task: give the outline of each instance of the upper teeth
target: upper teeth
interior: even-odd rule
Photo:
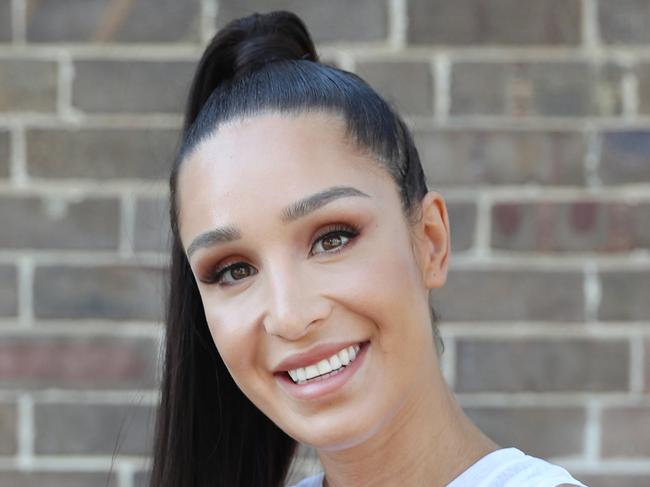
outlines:
[[[301,382],[316,377],[320,375],[329,373],[347,365],[355,359],[357,354],[360,349],[360,345],[355,345],[346,348],[328,358],[307,366],[289,370],[288,372],[294,382]]]

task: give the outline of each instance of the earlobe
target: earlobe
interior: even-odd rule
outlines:
[[[445,201],[438,192],[428,192],[422,200],[422,218],[419,225],[422,239],[421,258],[423,278],[426,288],[441,288],[446,281],[450,248],[450,237],[448,216]]]

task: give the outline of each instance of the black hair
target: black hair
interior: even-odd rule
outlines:
[[[418,154],[409,129],[394,109],[362,79],[354,73],[320,62],[310,35],[301,19],[291,12],[276,11],[265,14],[257,13],[232,21],[218,32],[206,48],[196,70],[188,97],[181,139],[170,177],[171,262],[166,317],[165,359],[153,454],[151,487],[257,487],[278,487],[283,486],[298,444],[254,406],[232,379],[211,338],[198,289],[179,235],[176,191],[179,168],[190,153],[225,122],[269,112],[297,114],[309,111],[328,112],[345,120],[346,136],[358,148],[370,154],[391,176],[399,192],[405,216],[412,220],[417,217],[418,204],[428,191]],[[435,311],[431,310],[437,348],[441,351],[442,345],[437,329]]]

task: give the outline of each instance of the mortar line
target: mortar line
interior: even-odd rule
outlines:
[[[585,183],[589,189],[599,189],[603,187],[601,179],[600,180],[599,170],[602,148],[602,140],[600,135],[591,125],[585,129],[584,134],[586,149],[585,157],[583,161],[583,166],[585,173]]]
[[[477,200],[477,210],[474,243],[474,250],[473,257],[477,259],[484,259],[490,255],[491,251],[491,216],[493,201],[490,195],[485,191],[480,191]]]
[[[434,81],[434,112],[436,120],[441,123],[447,120],[450,114],[451,100],[450,90],[451,70],[451,64],[450,59],[447,53],[441,53],[433,57],[433,62],[431,68]]]
[[[22,468],[31,468],[34,458],[34,403],[32,397],[28,394],[21,394],[18,399],[18,419],[17,426],[18,446],[17,459],[18,465]]]
[[[585,458],[588,463],[597,464],[600,458],[601,426],[602,408],[598,401],[592,399],[588,401],[586,408],[586,416],[584,436],[584,453]]]
[[[219,5],[218,4],[218,0],[201,0],[200,29],[200,35],[201,43],[204,45],[208,43],[216,33],[216,23]]]
[[[639,336],[632,335],[629,339],[630,345],[629,373],[630,379],[630,390],[633,394],[644,395],[644,366],[644,344]]]
[[[626,71],[623,76],[621,81],[621,85],[623,109],[623,116],[628,119],[635,119],[638,114],[639,103],[638,88],[638,79],[636,74],[630,66],[628,66]]]
[[[581,21],[581,25],[582,43],[585,49],[589,51],[596,51],[600,46],[598,27],[598,22],[597,5],[596,0],[582,0],[581,8],[582,12]]]
[[[26,135],[24,125],[17,123],[10,128],[10,179],[9,183],[10,187],[18,188],[22,188],[26,186],[28,181],[26,158]]]
[[[405,48],[407,44],[408,14],[406,0],[389,0],[388,6],[389,26],[388,45],[396,50],[401,50]]]
[[[585,319],[587,323],[593,323],[598,321],[598,314],[602,297],[602,286],[597,266],[593,261],[586,261],[583,268],[584,276],[583,286]]]

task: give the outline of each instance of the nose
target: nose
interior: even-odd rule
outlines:
[[[267,333],[289,340],[297,340],[307,334],[309,326],[324,319],[330,314],[330,305],[327,299],[319,293],[307,275],[297,266],[286,265],[283,269],[267,269],[267,307],[263,322]]]

